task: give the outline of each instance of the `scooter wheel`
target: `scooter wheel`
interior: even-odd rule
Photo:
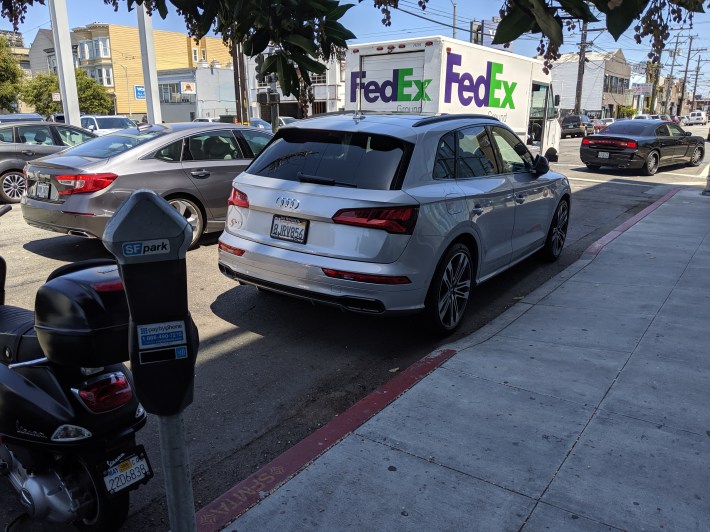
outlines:
[[[88,510],[82,517],[73,523],[78,530],[89,532],[114,532],[120,529],[128,516],[129,504],[129,493],[125,492],[114,496],[109,496],[103,488],[102,481],[81,459],[78,463],[83,470],[82,474],[85,478],[85,487],[89,492],[92,501]]]

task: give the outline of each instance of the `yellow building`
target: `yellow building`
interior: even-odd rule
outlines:
[[[114,95],[116,113],[139,119],[147,113],[143,87],[145,83],[143,77],[138,28],[104,23],[93,23],[84,27],[72,29],[78,40],[79,66]],[[219,63],[223,66],[231,62],[231,56],[228,49],[220,38],[204,37],[198,42],[185,34],[154,29],[153,36],[157,71],[163,70],[195,67],[202,61],[209,63]]]

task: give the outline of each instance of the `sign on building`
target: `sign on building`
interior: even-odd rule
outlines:
[[[58,92],[53,92],[52,95],[52,101],[55,102],[60,102],[61,100],[61,94]]]
[[[633,83],[631,89],[634,95],[642,95],[647,96],[651,94],[653,85],[649,83]]]
[[[134,85],[134,98],[137,100],[144,100],[146,99],[145,92],[145,86],[143,85]]]
[[[196,87],[194,82],[180,82],[180,93],[183,94],[192,95],[196,94]]]

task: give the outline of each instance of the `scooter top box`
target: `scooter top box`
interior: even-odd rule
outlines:
[[[123,285],[116,264],[106,261],[102,266],[83,267],[79,264],[65,267],[66,273],[59,270],[37,292],[35,303],[35,327],[40,345],[49,360],[58,364],[85,367],[98,367],[129,360],[128,335],[129,309]]]

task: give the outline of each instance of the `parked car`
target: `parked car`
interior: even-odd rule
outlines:
[[[688,116],[686,115],[680,115],[679,117],[680,121],[680,125],[683,126],[687,125],[688,121]]]
[[[193,120],[193,122],[220,122],[220,117],[198,117]]]
[[[248,120],[251,127],[255,127],[260,129],[264,129],[270,131],[272,130],[272,125],[268,122],[267,121],[260,118],[252,118]]]
[[[471,288],[540,250],[550,260],[558,259],[565,241],[571,197],[569,183],[563,175],[549,171],[548,161],[542,156],[533,157],[518,136],[507,125],[495,119],[476,115],[366,115],[345,114],[311,118],[279,130],[274,138],[249,168],[234,179],[226,226],[219,240],[219,269],[228,277],[266,289],[356,312],[374,314],[425,311],[434,330],[448,334],[460,324],[471,295]]]
[[[703,111],[693,111],[688,114],[687,125],[707,125],[708,121],[707,114]]]
[[[288,116],[279,116],[278,120],[279,122],[279,126],[281,127],[292,124],[293,123],[297,121],[298,119]]]
[[[30,225],[52,231],[81,236],[101,238],[107,221],[130,192],[146,186],[164,197],[189,221],[193,229],[193,248],[203,233],[221,230],[224,225],[232,179],[247,166],[271,138],[271,134],[240,125],[207,123],[184,123],[156,125],[144,124],[100,137],[56,155],[35,160],[26,167],[28,190],[21,203],[23,217]]]
[[[580,159],[590,170],[597,170],[604,165],[622,168],[640,169],[644,175],[654,175],[660,166],[684,163],[697,167],[704,158],[704,139],[685,131],[679,125],[659,120],[617,122],[608,126],[604,132],[583,140],[580,149]]]
[[[124,116],[112,115],[99,116],[97,115],[82,115],[80,119],[82,127],[95,133],[98,135],[103,135],[132,127],[136,125],[134,121]]]
[[[669,122],[672,122],[671,116],[666,114],[662,114],[658,116],[661,120]]]
[[[22,171],[28,161],[69,148],[96,137],[93,133],[73,126],[43,122],[31,122],[0,123],[0,200],[7,203],[18,203],[26,189],[26,181]]]
[[[568,136],[584,136],[594,133],[594,125],[587,115],[568,115],[562,119],[561,128],[561,138],[564,138]]]
[[[605,128],[608,125],[614,122],[614,118],[600,118],[598,119],[593,119],[592,122],[594,126],[594,131],[595,133],[599,132]]]
[[[42,116],[36,113],[11,113],[7,114],[0,114],[0,123],[21,122],[43,122],[44,120]]]

